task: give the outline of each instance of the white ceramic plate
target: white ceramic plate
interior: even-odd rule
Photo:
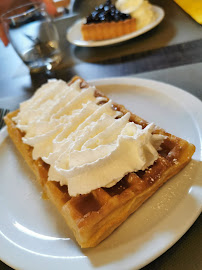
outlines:
[[[163,9],[157,6],[153,6],[153,9],[156,15],[156,20],[151,23],[148,25],[138,30],[126,35],[116,38],[100,41],[84,41],[82,37],[81,30],[81,25],[85,22],[85,18],[82,19],[74,23],[72,27],[67,31],[67,40],[71,43],[78,46],[85,47],[95,47],[111,45],[113,44],[122,42],[131,39],[140,35],[150,30],[156,26],[161,22],[164,17],[165,14]]]
[[[201,182],[202,168],[201,164],[202,160],[201,144],[202,136],[202,103],[195,97],[176,87],[162,83],[143,79],[129,78],[111,78],[92,82],[95,84],[115,101],[125,105],[131,110],[149,121],[153,122],[171,132],[195,144],[196,151],[191,162],[176,176],[171,179],[113,233],[108,238],[95,248],[82,250],[76,243],[71,232],[60,215],[48,200],[43,200],[40,187],[36,184],[33,175],[11,142],[7,137],[0,147],[0,170],[1,174],[0,203],[0,259],[16,269],[25,269],[34,270],[47,269],[51,270],[60,269],[89,269],[106,270],[139,269],[159,256],[175,243],[190,227],[201,212],[202,198],[202,191]],[[1,137],[6,136],[1,131]]]

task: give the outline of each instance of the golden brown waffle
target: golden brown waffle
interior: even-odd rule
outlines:
[[[135,18],[131,18],[124,21],[112,22],[93,23],[91,24],[83,24],[81,28],[81,32],[84,40],[88,41],[91,40],[96,41],[110,39],[122,36],[130,33],[136,30],[136,20]]]
[[[156,130],[155,133],[160,133],[166,135],[167,137],[162,144],[158,159],[154,164],[144,171],[139,171],[136,173],[130,173],[126,176],[114,186],[110,188],[100,188],[88,194],[75,197],[69,197],[67,186],[62,186],[57,182],[51,181],[47,181],[49,166],[40,159],[34,161],[32,158],[32,148],[22,142],[23,133],[17,128],[11,117],[17,116],[18,110],[8,114],[5,118],[9,134],[14,143],[36,176],[46,194],[57,207],[60,212],[64,217],[67,223],[74,233],[76,239],[82,248],[94,247],[109,235],[132,213],[148,198],[165,182],[174,175],[178,173],[190,160],[195,150],[195,146],[182,139],[168,133],[161,129]],[[144,128],[148,123],[139,117],[131,113],[130,121],[140,124]],[[114,109],[119,110],[124,114],[128,112],[123,105],[114,104]],[[83,81],[81,84],[81,88],[87,84]],[[97,90],[95,96],[102,95]],[[76,76],[71,82],[78,78]]]

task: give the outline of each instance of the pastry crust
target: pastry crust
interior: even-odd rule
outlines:
[[[136,30],[136,20],[135,18],[131,18],[123,21],[113,22],[115,21],[110,22],[106,22],[87,24],[83,24],[81,28],[82,35],[84,40],[88,41],[91,40],[96,41],[110,39],[122,36],[130,33]]]
[[[35,175],[48,197],[56,206],[65,219],[66,222],[73,232],[77,241],[82,248],[93,247],[100,243],[104,239],[108,236],[132,213],[164,183],[174,175],[178,173],[190,160],[195,150],[195,146],[184,140],[167,133],[162,129],[155,130],[155,133],[167,135],[167,137],[162,144],[158,160],[149,168],[144,171],[140,171],[136,173],[130,173],[126,176],[114,186],[110,188],[100,188],[88,194],[74,197],[70,197],[67,186],[60,186],[59,182],[48,181],[48,175],[49,165],[44,162],[40,159],[36,160],[32,160],[32,147],[23,143],[22,138],[24,135],[16,126],[12,119],[18,112],[18,110],[8,114],[5,119],[9,135],[19,151]],[[131,113],[130,121],[140,124],[144,128],[148,123],[136,115]],[[124,113],[128,112],[123,105],[114,104],[114,108]],[[96,90],[95,95],[99,96],[103,94]],[[82,81],[81,88],[87,84],[85,81]],[[74,77],[70,84],[78,78]]]

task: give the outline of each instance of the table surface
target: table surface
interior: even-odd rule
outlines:
[[[149,32],[141,36],[122,43],[107,47],[93,48],[82,48],[69,44],[66,40],[66,31],[77,19],[87,14],[95,3],[99,3],[102,1],[83,0],[78,4],[79,1],[74,1],[74,14],[55,20],[55,24],[59,32],[60,38],[60,43],[63,53],[63,61],[55,71],[49,74],[30,74],[28,69],[14,51],[10,44],[6,49],[0,42],[0,108],[7,108],[12,110],[18,107],[19,103],[31,96],[38,87],[52,77],[61,78],[67,81],[73,76],[77,74],[87,80],[108,77],[129,76],[152,79],[172,84],[181,88],[189,92],[202,100],[201,80],[202,68],[202,26],[198,24],[171,0],[152,0],[151,2],[164,8],[165,12],[165,17],[161,24]],[[143,268],[144,270],[157,269],[198,270],[202,269],[201,227],[202,215],[197,220],[187,232],[174,246],[154,261]],[[0,261],[0,269],[5,270],[12,269]]]

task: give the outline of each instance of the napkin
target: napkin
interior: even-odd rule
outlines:
[[[173,0],[186,12],[196,21],[200,24],[202,24],[202,0]]]

